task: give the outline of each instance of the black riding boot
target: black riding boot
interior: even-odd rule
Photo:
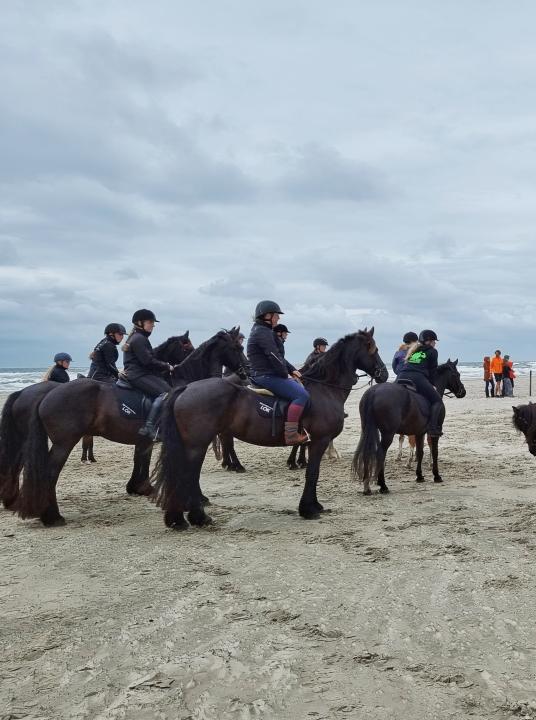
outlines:
[[[155,398],[144,426],[138,431],[138,434],[150,438],[153,442],[157,440],[158,434],[158,426],[164,402],[167,396],[167,393],[163,393]]]
[[[432,437],[438,437],[442,436],[442,420],[441,416],[443,412],[443,405],[440,401],[431,406],[429,421],[428,434]]]

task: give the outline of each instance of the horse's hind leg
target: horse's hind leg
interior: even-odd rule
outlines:
[[[443,482],[441,475],[439,474],[438,465],[438,447],[439,437],[431,437],[430,440],[430,448],[432,459],[432,470],[435,483],[439,483]]]
[[[390,492],[388,487],[385,482],[385,461],[388,450],[392,443],[394,438],[394,434],[382,434],[381,441],[381,461],[379,464],[380,468],[378,473],[377,480],[380,489],[380,493],[385,494]]]
[[[96,459],[93,452],[93,436],[84,436],[82,440],[82,451],[81,462],[88,464],[96,462]]]
[[[299,448],[297,464],[299,468],[305,469],[308,465],[308,461],[306,456],[307,450],[307,444],[303,444],[299,446]]]
[[[207,448],[202,449],[197,449],[191,452],[188,463],[189,467],[188,472],[191,473],[191,484],[194,497],[192,501],[192,506],[188,513],[187,518],[191,525],[201,527],[209,525],[213,523],[212,518],[206,514],[203,506],[207,503],[208,498],[203,495],[200,485],[200,474]]]
[[[298,465],[296,463],[296,458],[299,446],[296,445],[292,447],[291,451],[286,463],[288,468],[292,470],[296,470],[298,469]]]
[[[401,434],[399,436],[399,448],[398,453],[396,457],[396,461],[401,461],[403,456],[403,448],[405,435]]]
[[[329,444],[327,452],[328,458],[330,460],[340,460],[340,455],[336,448],[335,448],[333,440],[331,440]]]
[[[415,435],[416,445],[416,457],[417,461],[416,472],[416,482],[424,482],[425,479],[422,473],[422,463],[424,452],[424,435]]]
[[[49,452],[48,459],[48,470],[46,480],[48,487],[47,491],[48,499],[48,504],[46,508],[40,515],[40,519],[45,526],[64,525],[65,521],[59,510],[56,494],[56,487],[59,475],[72,450],[78,441],[78,437],[76,440],[61,445],[57,444],[53,444]]]

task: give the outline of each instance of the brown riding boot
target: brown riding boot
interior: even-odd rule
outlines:
[[[298,422],[285,422],[284,427],[284,437],[286,445],[299,445],[310,441],[310,437],[307,432],[301,433],[298,430]]]

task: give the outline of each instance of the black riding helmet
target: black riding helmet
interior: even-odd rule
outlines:
[[[266,314],[271,313],[276,313],[280,315],[284,314],[280,307],[276,302],[269,300],[263,300],[258,303],[255,310],[255,318],[257,319],[262,317]]]
[[[406,344],[410,344],[418,341],[419,339],[418,335],[414,332],[412,331],[408,331],[410,332],[405,333],[403,337],[403,342]]]
[[[419,336],[417,340],[421,343],[425,343],[427,341],[438,341],[438,339],[437,335],[433,330],[427,329],[422,331],[421,332]]]
[[[154,313],[150,310],[146,309],[140,309],[135,312],[132,317],[132,323],[135,325],[139,323],[144,321],[151,320],[155,322],[160,322],[156,318]]]
[[[313,347],[316,348],[321,345],[329,346],[328,340],[322,337],[319,337],[314,339],[313,343]]]
[[[126,329],[122,324],[118,323],[110,323],[105,327],[104,332],[105,335],[112,334],[116,333],[126,335]]]
[[[285,324],[277,324],[272,330],[276,333],[282,333],[284,332],[290,334],[290,332]]]

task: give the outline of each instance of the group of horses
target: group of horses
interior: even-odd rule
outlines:
[[[175,366],[169,377],[170,390],[160,423],[161,453],[151,478],[149,472],[153,444],[138,433],[142,422],[121,415],[115,385],[82,378],[63,384],[41,382],[8,396],[0,420],[0,497],[5,507],[25,518],[40,518],[45,526],[64,524],[55,493],[59,475],[73,448],[82,438],[87,452],[94,436],[134,446],[134,467],[126,488],[128,493],[152,497],[163,512],[165,525],[176,530],[212,523],[204,508],[209,502],[200,487],[200,472],[208,448],[219,438],[224,462],[234,455],[233,439],[261,446],[283,446],[283,418],[267,419],[257,413],[259,399],[247,380],[246,361],[239,338],[239,328],[221,331],[194,350],[187,334],[170,338],[155,350],[158,357]],[[344,405],[360,371],[376,382],[363,394],[360,404],[362,434],[352,462],[352,472],[364,482],[364,495],[371,494],[370,482],[376,480],[381,493],[390,492],[385,481],[385,457],[396,433],[416,436],[416,481],[423,482],[422,461],[428,418],[427,402],[410,388],[394,383],[386,383],[389,374],[380,356],[371,327],[340,338],[301,378],[312,399],[302,418],[310,436],[304,486],[298,513],[305,519],[319,518],[326,510],[316,497],[321,459],[334,438],[343,431]],[[466,393],[455,361],[449,360],[438,368],[437,390],[443,395],[447,391],[460,399]],[[514,411],[514,423],[525,433],[530,451],[536,455],[536,406],[524,406]],[[431,442],[434,482],[442,482],[438,467],[438,443],[435,437]],[[233,373],[222,377],[222,367]]]

